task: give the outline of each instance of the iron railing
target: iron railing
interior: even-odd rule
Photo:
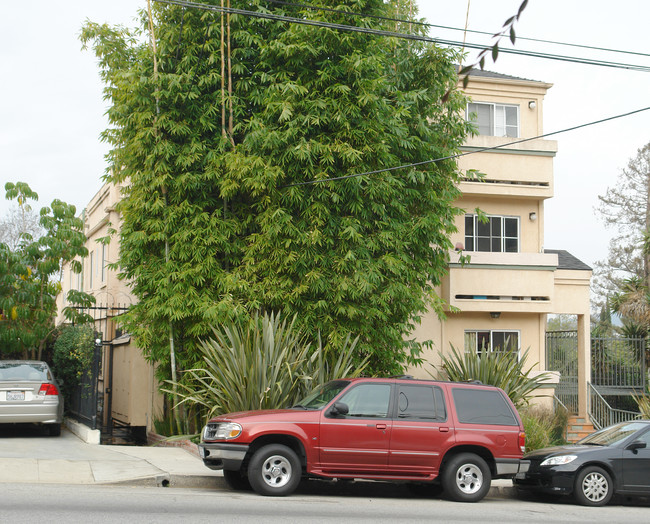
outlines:
[[[560,374],[560,380],[556,388],[555,395],[567,409],[570,413],[578,411],[578,354],[577,331],[555,331],[546,333],[546,369],[550,371],[558,371]]]
[[[638,390],[644,390],[646,382],[646,360],[645,356],[646,350],[645,339],[641,338],[603,337],[595,338],[591,338],[591,383],[602,392],[606,389],[611,390],[616,388]]]
[[[640,413],[626,410],[616,409],[611,406],[597,390],[593,384],[588,383],[589,397],[589,406],[588,410],[591,421],[596,429],[600,429],[607,426],[621,422],[632,420],[639,418]]]

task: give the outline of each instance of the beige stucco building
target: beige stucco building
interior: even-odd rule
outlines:
[[[546,370],[545,333],[548,314],[576,314],[578,323],[579,385],[579,412],[586,415],[587,383],[589,376],[589,296],[591,269],[566,251],[546,249],[544,245],[544,202],[553,196],[553,159],[557,151],[557,142],[542,138],[544,97],[551,84],[476,70],[472,75],[465,92],[471,97],[466,116],[477,124],[480,134],[467,139],[458,162],[462,171],[477,170],[484,174],[483,179],[467,178],[459,185],[463,195],[457,205],[465,212],[455,221],[458,231],[450,238],[458,250],[450,254],[451,264],[438,292],[447,303],[447,318],[441,321],[433,312],[425,316],[416,334],[419,340],[432,340],[435,347],[423,356],[435,366],[440,362],[439,351],[448,351],[450,346],[467,351],[529,351],[529,365],[536,371]],[[470,262],[462,265],[461,256],[469,256]],[[486,215],[486,221],[479,218],[477,208]],[[413,369],[411,373],[423,376],[423,370]]]
[[[449,271],[437,292],[446,301],[447,317],[442,321],[432,312],[425,315],[415,335],[419,340],[432,340],[435,346],[423,355],[434,366],[440,364],[439,351],[448,351],[451,345],[464,351],[514,351],[519,355],[528,349],[530,366],[536,371],[544,371],[546,362],[545,336],[547,315],[557,313],[576,315],[578,320],[579,388],[579,411],[584,416],[587,410],[587,384],[589,376],[589,292],[591,269],[565,251],[553,251],[544,247],[544,202],[553,196],[553,160],[557,150],[557,142],[537,137],[543,134],[543,113],[544,97],[551,84],[478,71],[472,77],[466,90],[472,101],[467,108],[467,117],[476,119],[481,134],[467,139],[458,162],[462,172],[474,169],[485,174],[481,181],[469,177],[461,183],[462,197],[457,205],[465,211],[457,217],[457,231],[450,240],[459,249],[451,253]],[[118,235],[113,234],[110,244],[97,241],[109,235],[111,229],[119,232],[120,218],[114,207],[120,197],[120,188],[106,183],[85,208],[84,217],[89,252],[82,275],[71,274],[68,267],[64,268],[63,292],[73,288],[90,292],[97,298],[96,329],[104,335],[104,355],[99,387],[103,395],[103,425],[122,424],[151,429],[153,418],[162,414],[162,402],[152,368],[127,334],[118,332],[116,318],[134,300],[127,286],[107,264],[118,261],[119,251]],[[429,366],[408,370],[415,376],[428,377]],[[486,221],[479,219],[477,208],[488,217]],[[470,262],[462,265],[461,256],[470,256]],[[59,312],[64,304],[59,296]],[[552,396],[552,386],[544,393]]]
[[[83,211],[84,229],[87,239],[86,245],[89,254],[82,262],[83,270],[81,274],[71,272],[69,265],[63,267],[62,293],[57,297],[59,316],[57,324],[63,322],[61,311],[66,305],[65,296],[70,289],[83,291],[95,296],[95,306],[85,311],[94,318],[95,331],[100,335],[102,347],[97,387],[99,398],[97,420],[98,426],[109,431],[116,427],[140,428],[143,434],[153,429],[153,422],[156,417],[161,418],[163,411],[162,397],[158,390],[158,383],[154,376],[154,368],[144,357],[130,336],[120,330],[118,318],[135,300],[126,281],[118,279],[118,272],[109,266],[119,260],[119,244],[120,216],[115,207],[121,196],[121,186],[105,183]]]

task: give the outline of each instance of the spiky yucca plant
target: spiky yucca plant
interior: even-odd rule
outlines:
[[[640,414],[640,418],[645,419],[650,419],[650,397],[647,393],[642,395],[634,395],[634,398],[637,404]]]
[[[213,336],[200,342],[200,348],[204,367],[187,370],[176,386],[180,403],[200,409],[209,418],[217,414],[257,409],[277,408],[291,406],[317,386],[334,378],[359,376],[368,362],[366,358],[359,367],[352,363],[357,342],[348,335],[342,348],[336,348],[336,355],[331,348],[324,348],[319,336],[317,347],[313,348],[304,335],[295,326],[296,316],[289,322],[278,313],[260,315],[256,314],[245,324],[223,325],[213,329]]]
[[[547,372],[531,377],[532,368],[525,371],[523,367],[528,355],[528,349],[524,352],[519,360],[506,353],[492,352],[484,352],[480,354],[476,352],[466,352],[462,354],[452,345],[450,355],[441,353],[442,365],[438,370],[442,377],[454,381],[470,381],[477,380],[484,384],[496,386],[504,390],[517,408],[527,405],[535,390],[539,388],[549,376]]]

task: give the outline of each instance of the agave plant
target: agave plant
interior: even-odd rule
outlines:
[[[454,381],[471,381],[475,380],[503,389],[517,407],[527,405],[535,390],[539,388],[551,374],[545,372],[531,377],[532,368],[524,372],[523,365],[527,359],[528,349],[524,352],[519,360],[507,353],[493,352],[466,352],[462,354],[452,345],[450,355],[440,353],[442,364],[439,370],[444,378]]]
[[[650,419],[650,397],[646,394],[641,395],[634,395],[634,398],[637,404],[640,414],[640,418],[646,419]]]
[[[313,348],[306,338],[295,325],[296,316],[289,322],[279,314],[271,313],[260,317],[257,313],[244,324],[232,324],[213,328],[213,336],[201,342],[202,366],[186,371],[175,388],[181,404],[186,404],[202,410],[208,418],[220,413],[284,407],[290,406],[317,386],[334,378],[358,376],[366,366],[367,358],[358,366],[354,366],[354,354],[358,339],[351,340],[349,334],[342,348],[323,348],[319,335],[317,347]],[[163,390],[171,393],[174,388]],[[166,381],[173,387],[174,382]]]

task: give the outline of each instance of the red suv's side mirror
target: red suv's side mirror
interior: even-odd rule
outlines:
[[[330,409],[329,412],[330,415],[335,416],[345,415],[349,413],[349,409],[348,405],[342,402],[335,402]]]

